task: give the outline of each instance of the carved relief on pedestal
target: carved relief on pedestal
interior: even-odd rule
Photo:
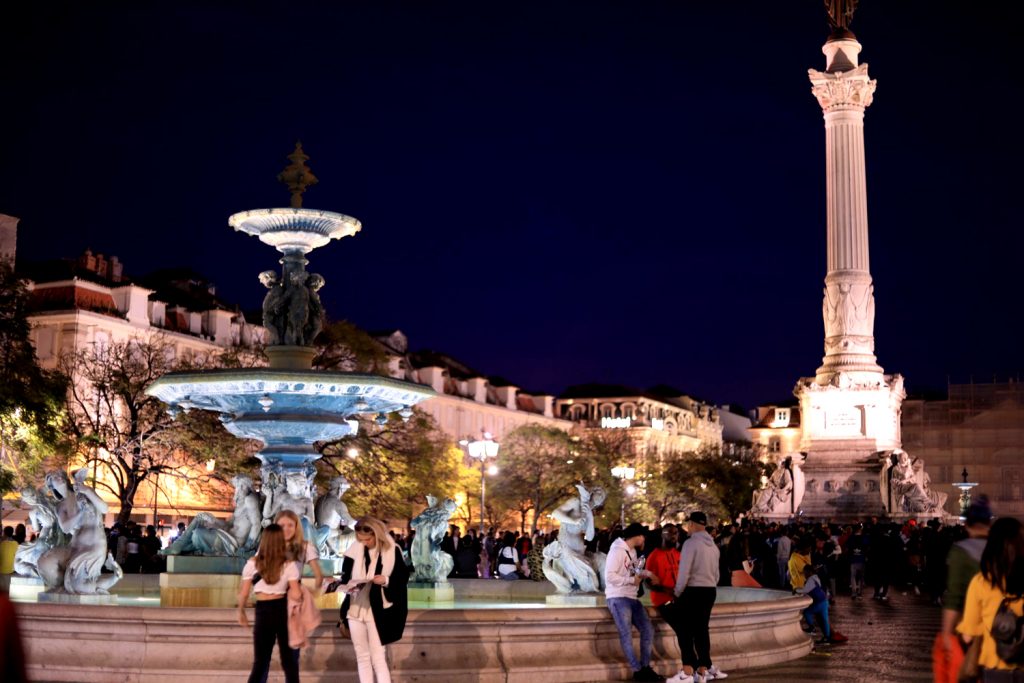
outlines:
[[[866,63],[848,71],[833,73],[822,72],[811,68],[808,73],[812,84],[812,92],[825,112],[840,108],[856,108],[863,109],[871,105],[877,81],[869,78]]]
[[[827,282],[823,298],[823,315],[826,339],[842,336],[865,337],[871,338],[873,334],[874,308],[873,286],[869,278],[867,281],[858,282],[838,281]]]

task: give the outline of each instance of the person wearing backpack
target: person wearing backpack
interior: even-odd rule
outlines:
[[[977,638],[982,638],[977,660],[980,680],[986,683],[1024,681],[1024,642],[1021,638],[1018,620],[1024,613],[1024,535],[1021,522],[1013,518],[1000,518],[992,526],[980,562],[980,571],[970,582],[964,603],[963,617],[957,629],[968,644]],[[1000,625],[1009,625],[1008,638],[994,638],[993,627],[998,618],[995,633],[1002,636]]]
[[[957,683],[958,672],[964,657],[963,649],[955,635],[955,627],[960,622],[968,586],[980,569],[980,559],[984,550],[992,521],[992,513],[987,496],[980,496],[966,509],[964,529],[968,537],[953,544],[948,553],[946,561],[946,586],[942,601],[942,625],[933,647],[933,682],[938,683]]]

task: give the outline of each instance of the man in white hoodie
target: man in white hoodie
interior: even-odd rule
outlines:
[[[703,683],[707,681],[726,678],[727,674],[711,664],[709,626],[711,611],[716,599],[716,587],[719,581],[719,550],[706,530],[707,516],[699,511],[690,514],[687,521],[689,537],[682,547],[678,575],[674,591],[681,624],[678,637],[683,665],[683,670],[675,677],[669,680],[678,683]]]
[[[605,566],[605,585],[606,601],[619,633],[621,645],[626,658],[633,671],[633,680],[659,683],[665,679],[656,673],[650,666],[651,653],[654,631],[643,604],[638,600],[638,591],[644,578],[651,578],[656,584],[657,578],[643,568],[643,563],[638,560],[636,552],[644,548],[646,527],[634,522],[625,529],[622,536],[614,541],[609,550]],[[640,632],[640,657],[639,661],[634,653],[632,635],[633,625]]]

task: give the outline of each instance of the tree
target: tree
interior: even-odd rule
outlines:
[[[126,522],[132,513],[140,486],[155,476],[164,475],[185,478],[195,486],[208,486],[213,478],[206,470],[204,462],[215,457],[221,465],[218,477],[229,476],[232,463],[240,463],[252,455],[255,443],[236,438],[225,430],[214,413],[192,410],[173,420],[160,400],[145,393],[146,387],[167,372],[216,363],[208,358],[183,363],[175,360],[172,346],[160,335],[146,340],[139,339],[102,346],[94,345],[61,358],[61,367],[72,380],[67,395],[69,431],[74,447],[76,461],[95,470],[95,487],[111,492],[120,502],[119,522]]]
[[[356,435],[321,445],[320,473],[328,478],[342,474],[352,487],[346,497],[347,505],[354,514],[370,514],[385,519],[410,519],[416,508],[425,503],[428,492],[445,498],[456,491],[463,454],[438,427],[431,416],[415,408],[409,422],[403,422],[393,414],[385,425],[376,425],[370,418],[360,418],[360,428]]]
[[[641,486],[644,492],[644,502],[658,523],[670,520],[688,511],[699,509],[713,517],[731,519],[750,509],[753,491],[759,486],[764,466],[755,459],[747,456],[726,457],[714,449],[697,452],[670,452],[659,458],[648,454]]]
[[[368,334],[350,322],[344,321],[328,322],[316,339],[318,353],[314,361],[314,367],[323,370],[335,370],[388,375],[388,354],[382,346]]]
[[[6,263],[0,263],[0,464],[14,473],[14,486],[25,485],[36,478],[46,458],[59,450],[64,419],[63,406],[67,380],[60,372],[43,370],[39,365],[30,337],[30,325],[28,321],[28,294],[24,284]]]
[[[574,493],[573,484],[579,480],[579,467],[574,467],[575,462],[572,453],[576,448],[577,440],[561,429],[535,424],[527,424],[516,428],[506,436],[499,452],[501,463],[501,478],[493,488],[495,493],[504,504],[520,513],[521,525],[525,527],[527,513],[533,512],[532,531],[536,532],[541,516],[553,509],[566,497]]]

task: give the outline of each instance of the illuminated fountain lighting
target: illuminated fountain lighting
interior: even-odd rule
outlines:
[[[294,338],[300,326],[289,323],[288,331],[267,329],[278,337],[267,346],[270,367],[170,373],[157,380],[146,391],[165,402],[172,416],[195,408],[217,412],[226,429],[236,437],[260,440],[265,445],[257,455],[263,463],[264,481],[268,470],[281,472],[298,471],[311,477],[311,463],[320,457],[313,444],[328,442],[358,433],[357,415],[373,415],[376,425],[387,424],[389,413],[396,413],[406,422],[413,414],[410,407],[436,394],[429,387],[379,376],[344,372],[315,371],[310,368],[316,353],[312,339]],[[293,310],[312,318],[321,316],[317,291],[323,284],[323,277],[305,272],[307,254],[333,240],[357,234],[362,228],[360,221],[344,214],[301,207],[304,189],[318,181],[304,162],[308,159],[298,144],[289,158],[293,163],[278,177],[292,191],[291,207],[251,210],[232,215],[228,222],[235,230],[254,236],[281,252],[282,275],[269,271],[260,276],[268,290],[291,307],[290,298],[298,297],[310,302],[287,310],[289,319]],[[305,323],[308,336],[315,336],[314,328]]]

